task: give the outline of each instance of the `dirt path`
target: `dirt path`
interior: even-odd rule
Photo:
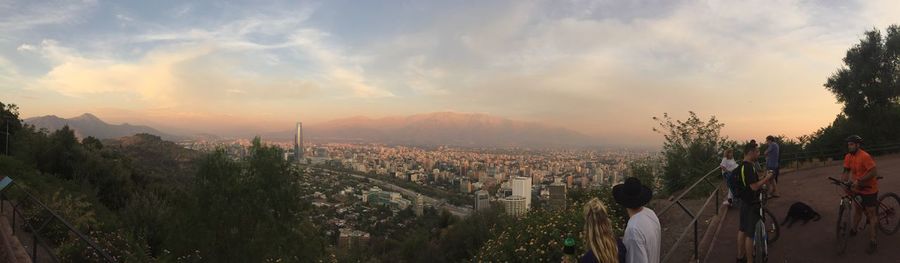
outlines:
[[[779,192],[780,198],[769,201],[768,207],[775,215],[778,220],[782,220],[793,203],[799,201],[809,204],[821,215],[821,220],[804,225],[796,224],[791,228],[782,228],[780,239],[770,247],[770,262],[900,262],[900,233],[889,236],[879,233],[879,250],[873,255],[866,254],[867,236],[863,234],[850,238],[845,255],[839,256],[834,252],[836,216],[839,198],[839,193],[835,186],[828,183],[827,177],[839,177],[842,168],[836,165],[805,170],[794,173],[785,173],[780,177]],[[732,208],[727,216],[714,243],[707,262],[735,262],[736,254],[736,236],[738,221],[738,211]],[[900,154],[875,158],[880,175],[885,177],[879,184],[880,191],[900,193]]]

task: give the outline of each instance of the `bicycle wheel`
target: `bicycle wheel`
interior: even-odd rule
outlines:
[[[773,244],[778,240],[780,236],[780,227],[773,213],[767,209],[763,209],[765,217],[763,220],[765,224],[765,229],[767,232],[767,244]]]
[[[894,193],[889,192],[880,196],[879,201],[880,205],[876,207],[877,209],[878,227],[884,234],[891,235],[897,232],[900,225],[900,218],[898,218],[898,209],[900,209],[900,198]]]
[[[836,239],[836,252],[840,255],[844,253],[846,249],[847,245],[847,241],[849,237],[850,225],[851,220],[850,206],[843,201],[842,199],[837,216]]]
[[[768,247],[766,239],[768,239],[766,227],[767,225],[763,220],[759,220],[756,225],[754,233],[753,244],[753,249],[754,257],[753,263],[763,263],[767,262],[768,257],[767,252]]]

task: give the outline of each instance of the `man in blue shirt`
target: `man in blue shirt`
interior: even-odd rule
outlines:
[[[773,180],[770,184],[771,192],[771,197],[774,198],[779,197],[776,194],[776,187],[778,179],[780,172],[780,147],[776,140],[774,136],[769,135],[766,139],[767,146],[766,151],[766,169],[772,172],[773,176]]]

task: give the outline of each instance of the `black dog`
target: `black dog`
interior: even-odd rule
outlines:
[[[804,220],[804,224],[808,223],[811,220],[818,221],[821,217],[813,208],[802,202],[795,202],[790,208],[787,215],[784,220],[782,224],[783,225],[787,224],[787,227],[790,228],[796,220]]]

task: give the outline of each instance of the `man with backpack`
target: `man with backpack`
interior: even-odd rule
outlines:
[[[741,199],[740,214],[740,221],[737,244],[738,244],[738,253],[737,262],[753,262],[752,247],[752,235],[756,223],[759,219],[760,202],[759,197],[761,187],[772,179],[772,174],[768,173],[762,178],[758,177],[755,163],[760,154],[759,147],[755,140],[752,140],[744,146],[744,156],[743,161],[734,171],[736,184],[739,184],[737,192],[733,193]]]

